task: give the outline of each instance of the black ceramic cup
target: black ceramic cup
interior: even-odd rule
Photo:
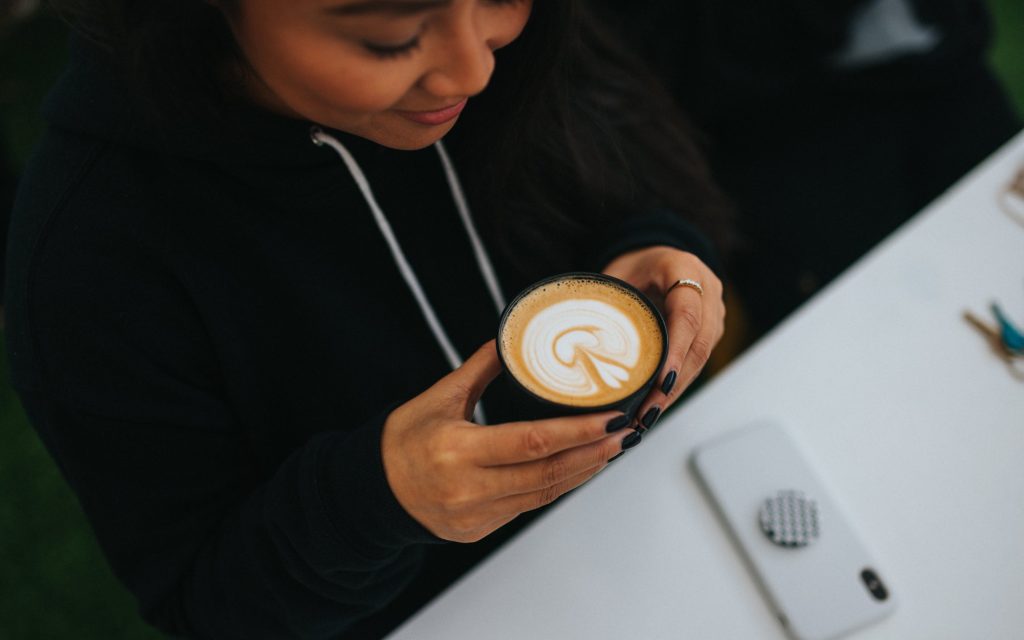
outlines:
[[[498,326],[497,349],[506,375],[510,378],[517,403],[525,404],[528,415],[539,418],[619,410],[632,418],[654,384],[665,362],[668,345],[666,324],[658,308],[640,291],[628,283],[604,274],[587,272],[570,272],[546,278],[531,285],[518,294],[504,309]],[[537,362],[541,351],[555,369],[572,374],[572,379],[602,390],[588,395],[569,397],[566,392],[553,393],[532,374],[540,365],[526,366],[525,361]],[[638,343],[638,360],[633,366],[614,357],[628,358],[623,349],[635,332]],[[633,324],[632,331],[601,317],[620,318],[601,305],[610,306]],[[562,323],[537,317],[554,305],[547,317],[557,317]],[[612,400],[594,404],[603,395],[622,395]],[[619,349],[602,350],[602,339]],[[601,329],[601,322],[614,323],[607,330]],[[529,327],[533,324],[550,328],[545,331]],[[545,335],[546,339],[526,339],[539,334]],[[620,380],[614,376],[628,374],[628,379]],[[623,388],[611,388],[620,381]]]

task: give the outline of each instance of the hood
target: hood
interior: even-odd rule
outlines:
[[[85,136],[175,156],[207,161],[222,165],[283,166],[299,167],[336,163],[337,159],[330,151],[314,145],[310,137],[312,122],[282,116],[256,106],[240,104],[226,107],[221,118],[188,115],[158,122],[143,106],[145,101],[138,88],[128,81],[110,56],[79,37],[72,37],[69,62],[43,104],[43,116],[50,126]],[[321,127],[360,155],[385,150],[381,146],[362,138],[326,127]]]

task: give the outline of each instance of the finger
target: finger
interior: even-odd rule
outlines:
[[[679,381],[676,388],[671,390],[672,402],[696,379],[707,363],[711,353],[724,332],[724,307],[719,296],[706,302],[703,308],[703,319],[701,329],[690,344],[679,373]]]
[[[704,296],[689,287],[676,287],[665,300],[669,328],[670,340],[669,352],[660,377],[651,391],[641,404],[637,414],[639,428],[650,429],[667,408],[677,401],[683,392],[692,382],[706,364],[711,351],[722,335],[724,322],[724,308],[722,304],[718,281],[711,278],[705,286]]]
[[[472,432],[477,440],[475,461],[482,466],[497,466],[543,459],[561,451],[600,440],[608,435],[609,423],[623,415],[619,410],[578,416],[508,423]]]
[[[583,484],[607,466],[607,461],[599,466],[588,469],[559,483],[533,492],[506,497],[496,502],[495,507],[500,512],[517,514],[536,509],[549,504],[561,496]]]
[[[481,396],[487,387],[501,371],[501,365],[498,357],[495,340],[491,340],[481,347],[459,367],[443,378],[435,385],[435,389],[442,389],[450,400],[454,414],[464,419],[469,420]]]
[[[708,306],[699,292],[689,287],[680,286],[669,292],[664,302],[668,332],[668,350],[662,374],[654,388],[660,391],[664,386],[670,394],[676,385],[669,377],[671,372],[676,372],[676,379],[682,378],[684,364],[692,344],[705,326],[706,317],[705,312]]]
[[[490,477],[494,479],[495,484],[492,495],[503,496],[531,493],[558,485],[589,470],[601,467],[622,451],[622,441],[633,431],[623,429],[596,442],[571,448],[543,459],[499,467],[493,467]]]
[[[510,522],[519,516],[519,513],[515,513],[511,514],[503,515],[482,527],[477,534],[463,541],[466,542],[477,542]]]

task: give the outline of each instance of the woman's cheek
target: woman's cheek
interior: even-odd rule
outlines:
[[[358,72],[350,69],[339,69],[338,73],[321,78],[317,85],[318,91],[324,102],[339,110],[370,115],[387,110],[398,104],[413,85],[415,81],[407,81],[401,74],[373,73]]]
[[[403,66],[403,61],[393,61],[381,62],[350,53],[329,53],[324,50],[321,54],[299,58],[290,66],[299,85],[307,97],[341,111],[373,113],[389,109],[401,100],[416,83],[417,75]]]

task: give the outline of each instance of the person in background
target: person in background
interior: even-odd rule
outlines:
[[[740,242],[730,274],[749,321],[752,338],[765,332],[1017,132],[1022,124],[988,65],[985,54],[992,37],[991,20],[983,0],[789,0],[773,3],[745,0],[676,2],[655,0],[621,3],[599,0],[623,37],[665,78],[675,97],[708,137],[714,174],[737,204]]]
[[[5,297],[11,379],[28,417],[76,494],[116,575],[136,597],[144,620],[173,636],[204,638],[305,638],[380,637],[524,522],[521,517],[590,479],[645,432],[694,380],[722,335],[725,310],[714,247],[726,246],[728,210],[681,115],[644,67],[575,0],[170,0],[94,2],[55,2],[77,28],[71,61],[43,108],[49,126],[22,178],[12,218]],[[501,301],[541,277],[570,270],[606,271],[652,294],[667,315],[670,354],[654,389],[634,417],[612,412],[539,420],[514,401],[493,344]],[[481,400],[491,428],[470,420]],[[668,288],[679,279],[698,280],[704,292],[686,287]]]

